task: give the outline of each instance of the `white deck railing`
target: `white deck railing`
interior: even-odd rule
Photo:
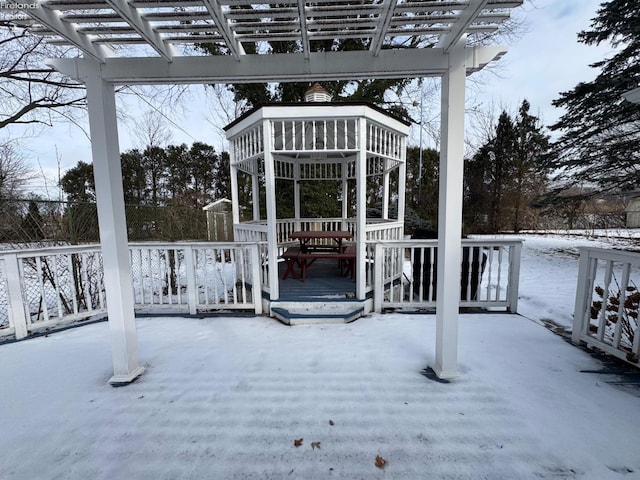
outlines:
[[[374,309],[380,311],[386,308],[431,308],[436,306],[437,273],[437,240],[410,240],[412,241],[380,242],[371,245],[375,247],[373,264],[375,272]],[[464,239],[462,243],[461,284],[461,307],[477,307],[496,309],[504,309],[515,314],[517,309],[521,248],[521,241],[491,240],[487,241]]]
[[[163,313],[170,312],[194,314],[200,312],[237,309],[262,311],[259,244],[253,243],[130,243],[130,260],[136,313]],[[0,253],[0,336],[26,337],[29,333],[55,326],[105,316],[107,312],[104,291],[102,261],[99,245],[84,245],[68,247],[55,247],[5,252]]]
[[[195,314],[200,312],[239,309],[262,313],[262,292],[268,292],[266,269],[266,244],[262,242],[204,243],[179,242],[175,243],[130,243],[130,262],[136,313],[164,314],[169,313]],[[107,316],[101,252],[98,245],[83,245],[0,252],[0,337],[23,338],[33,333],[53,326]],[[402,232],[391,222],[387,231],[390,240],[368,241],[366,245],[365,278],[368,292],[373,292],[374,309],[405,307],[426,308],[435,306],[436,240],[401,241],[392,239]],[[461,306],[502,308],[516,313],[517,305],[520,248],[520,241],[492,241],[463,240],[463,249],[467,254],[461,268],[463,278]],[[373,236],[377,237],[384,229],[376,228]]]
[[[638,316],[640,312],[640,253],[635,253],[584,247],[580,249],[580,259],[572,335],[572,341],[576,344],[583,342],[623,360],[637,365],[640,354],[640,337],[638,330]]]

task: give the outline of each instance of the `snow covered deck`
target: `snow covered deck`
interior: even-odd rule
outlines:
[[[435,315],[375,315],[347,325],[319,325],[289,328],[270,318],[146,318],[137,320],[140,355],[147,373],[127,387],[113,388],[106,383],[111,375],[108,326],[106,321],[0,347],[2,477],[8,479],[244,479],[483,479],[637,479],[640,475],[637,434],[640,429],[640,392],[609,384],[616,376],[582,372],[601,369],[599,362],[535,322],[511,314],[461,315],[460,327],[460,368],[463,374],[451,383],[439,383],[420,374],[435,359],[430,340],[435,334]],[[388,462],[383,470],[375,466],[377,455]]]

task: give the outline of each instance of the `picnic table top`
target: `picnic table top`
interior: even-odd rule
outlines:
[[[325,230],[323,231],[296,231],[291,233],[289,237],[293,239],[317,239],[332,238],[339,239],[346,238],[348,239],[353,237],[352,233],[348,231]]]

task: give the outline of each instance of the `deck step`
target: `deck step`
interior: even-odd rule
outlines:
[[[273,302],[271,306],[271,315],[287,325],[323,324],[330,323],[349,323],[361,317],[364,312],[364,305],[360,302],[342,302],[331,301],[327,302],[305,302],[301,303],[293,302]]]

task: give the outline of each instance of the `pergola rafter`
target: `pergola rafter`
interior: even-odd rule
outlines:
[[[220,2],[217,0],[203,0],[203,3],[214,21],[217,28],[223,38],[233,57],[237,60],[245,53],[242,46],[234,36],[234,32],[229,27],[229,22],[225,17]]]
[[[188,44],[215,43],[237,61],[254,54],[247,54],[243,43],[297,42],[305,60],[314,53],[313,40],[362,40],[374,59],[385,49],[404,49],[407,44],[426,46],[438,45],[446,54],[462,35],[486,34],[496,31],[509,16],[510,9],[521,5],[523,0],[466,0],[448,1],[366,0],[357,2],[321,0],[287,0],[283,2],[248,0],[189,0],[178,2],[166,0],[25,0],[23,11],[34,19],[33,31],[49,38],[53,43],[74,45],[89,57],[105,62],[111,57],[141,56],[138,50],[130,50],[131,46],[147,46],[151,52],[168,62],[178,57],[193,55],[194,49],[179,48]],[[259,48],[258,54],[265,54],[267,49]]]
[[[300,24],[302,50],[305,58],[309,58],[310,51],[309,32],[308,34],[307,17],[305,11],[305,0],[298,0],[297,4],[298,10],[298,17]]]
[[[143,41],[147,43],[164,58],[169,61],[178,53],[173,45],[164,43],[161,34],[153,28],[148,20],[142,18],[139,10],[135,8],[129,3],[118,0],[105,0],[108,5],[113,9],[117,16],[125,20],[140,37]]]
[[[473,22],[477,19],[489,2],[489,0],[480,0],[476,2],[472,2],[460,13],[459,17],[448,32],[442,36],[437,46],[444,49],[445,53],[449,53],[451,49],[465,33],[467,33]]]
[[[62,17],[54,11],[46,8],[41,8],[37,7],[39,4],[38,0],[26,0],[24,4],[35,7],[24,11],[44,28],[65,39],[67,43],[74,46],[80,50],[88,57],[103,62],[110,57],[115,56],[115,52],[110,47],[95,43],[96,38],[90,35],[82,34],[78,32],[77,27],[64,21]]]

